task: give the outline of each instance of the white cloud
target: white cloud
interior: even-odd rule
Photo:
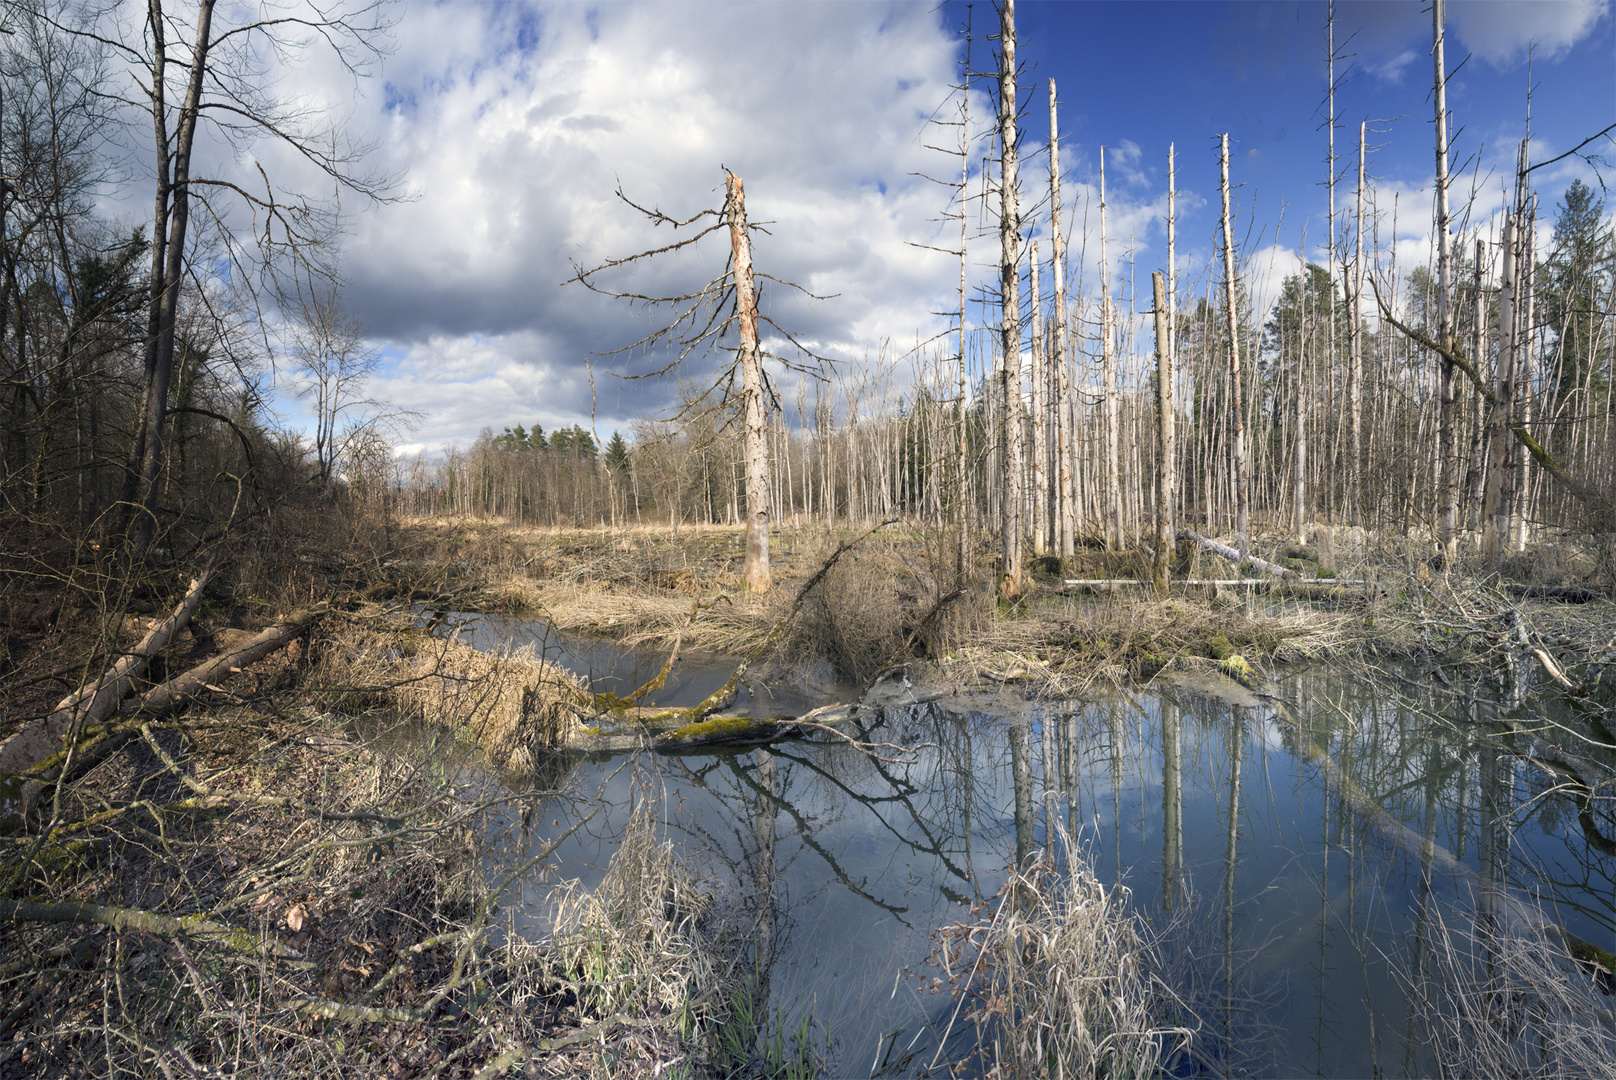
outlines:
[[[1469,51],[1499,68],[1523,59],[1529,46],[1538,60],[1550,60],[1563,53],[1592,30],[1609,12],[1609,0],[1459,0],[1450,5],[1449,14],[1453,30]]]
[[[591,405],[583,362],[591,353],[624,345],[647,331],[649,318],[562,281],[580,266],[670,241],[669,228],[656,229],[612,195],[618,182],[634,201],[682,215],[721,204],[722,164],[745,178],[751,218],[775,222],[755,243],[759,269],[839,298],[816,304],[766,284],[765,301],[776,320],[835,355],[854,356],[886,336],[905,341],[929,329],[934,294],[947,288],[944,258],[909,247],[940,232],[941,190],[908,174],[926,169],[947,174],[947,160],[922,148],[924,120],[948,94],[955,41],[926,9],[910,6],[784,5],[736,21],[736,9],[677,5],[509,8],[476,5],[409,6],[384,85],[368,108],[389,165],[409,166],[410,203],[382,208],[356,221],[348,255],[349,295],[379,337],[394,342],[411,357],[380,389],[406,405],[431,407],[435,431],[425,442],[466,441],[482,426],[548,419],[546,425],[586,421]],[[609,278],[605,285],[678,292],[722,272],[727,242],[721,233],[692,252]],[[621,384],[603,374],[622,359],[595,361],[604,423],[654,411],[673,394],[669,383]]]

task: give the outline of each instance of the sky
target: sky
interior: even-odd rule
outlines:
[[[757,269],[827,298],[817,300],[765,281],[764,310],[812,349],[852,370],[945,331],[959,276],[956,259],[915,245],[956,246],[948,189],[924,177],[956,175],[959,161],[927,145],[955,145],[956,93],[969,18],[973,67],[992,70],[993,7],[948,3],[405,3],[394,8],[389,55],[358,79],[319,50],[277,61],[281,87],[311,108],[326,108],[352,142],[372,144],[366,167],[394,176],[398,200],[376,205],[345,195],[342,298],[384,360],[369,393],[420,415],[399,451],[435,453],[513,424],[629,431],[637,418],[665,414],[682,390],[679,378],[623,380],[655,363],[616,351],[657,326],[657,316],[565,282],[580,268],[672,241],[614,193],[681,218],[722,205],[724,167],[744,178],[751,220],[770,223],[753,247]],[[1097,279],[1099,147],[1105,146],[1111,260],[1118,293],[1164,266],[1168,145],[1175,145],[1180,288],[1204,289],[1218,222],[1217,134],[1230,134],[1238,238],[1261,303],[1302,260],[1326,258],[1326,8],[1323,2],[1020,2],[1017,6],[1025,118],[1021,162],[1028,227],[1046,240],[1048,78],[1057,80],[1070,274],[1092,290]],[[1532,161],[1545,161],[1616,121],[1616,23],[1607,0],[1450,0],[1447,44],[1456,218],[1488,222],[1510,177],[1532,87]],[[1433,165],[1430,7],[1415,0],[1339,0],[1336,15],[1338,208],[1352,205],[1358,123],[1368,120],[1369,168],[1382,247],[1396,243],[1402,267],[1428,259]],[[721,233],[695,248],[603,279],[621,290],[682,292],[722,273],[727,249]],[[1546,219],[1573,178],[1599,184],[1597,167],[1571,157],[1535,173]],[[996,274],[994,221],[972,204],[972,278],[983,284]],[[290,167],[283,150],[235,146],[225,168]],[[282,363],[276,408],[293,428],[305,424],[292,370]],[[989,112],[986,79],[972,83],[973,135]],[[699,382],[716,361],[695,355],[682,375]],[[1616,164],[1616,142],[1594,145]],[[778,376],[789,404],[795,377]]]

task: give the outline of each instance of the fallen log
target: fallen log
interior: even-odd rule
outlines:
[[[1186,529],[1178,534],[1180,538],[1187,538],[1206,550],[1239,565],[1244,561],[1261,570],[1283,580],[1292,580],[1299,579],[1300,575],[1294,571],[1251,554],[1246,555],[1243,560],[1237,550]]]
[[[237,953],[264,954],[280,959],[302,961],[303,954],[269,936],[219,923],[200,915],[170,916],[134,908],[86,903],[41,903],[0,900],[0,921],[91,924],[106,926],[125,931],[139,931],[162,937],[187,937],[219,945]]]
[[[115,711],[119,703],[134,690],[136,681],[149,665],[151,659],[185,626],[198,603],[212,572],[209,568],[193,579],[184,597],[169,618],[156,624],[128,655],[120,659],[96,680],[64,698],[48,716],[33,722],[0,746],[0,776],[25,772],[61,749],[65,738],[76,728],[102,723]]]
[[[581,726],[568,733],[565,743],[568,749],[592,753],[617,753],[642,749],[670,753],[721,746],[751,746],[805,734],[815,726],[831,726],[846,722],[857,714],[859,705],[843,703],[824,706],[797,717],[759,718],[740,716],[707,716],[691,722],[683,711],[666,717],[628,717],[625,722],[604,715],[594,726]]]
[[[1578,586],[1547,586],[1506,583],[1502,586],[1504,591],[1510,595],[1530,599],[1543,599],[1580,604],[1610,599],[1608,594],[1600,590]]]
[[[124,744],[137,731],[140,721],[171,712],[205,691],[218,691],[216,684],[296,639],[330,609],[323,603],[286,618],[249,639],[153,689],[123,706],[116,718],[107,717],[105,722],[79,725],[79,740],[13,772],[23,778],[18,809],[25,827],[33,822],[34,811],[48,786],[64,778],[64,769],[78,776]]]

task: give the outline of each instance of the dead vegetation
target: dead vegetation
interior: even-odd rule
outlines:
[[[1193,1035],[1189,1029],[1163,1025],[1162,1017],[1175,1012],[1171,991],[1158,978],[1159,963],[1146,926],[1129,908],[1127,890],[1119,885],[1107,889],[1063,832],[1060,846],[1066,857],[1059,866],[1043,857],[1021,870],[1012,869],[994,904],[978,903],[971,919],[936,931],[930,964],[942,973],[928,984],[934,992],[947,994],[956,1003],[930,1068],[942,1061],[954,1028],[971,1031],[969,1055],[958,1064],[992,1078],[1123,1076],[1152,1076]]]
[[[1561,942],[1550,937],[1509,932],[1500,922],[1434,907],[1430,919],[1422,924],[1413,955],[1400,958],[1419,1045],[1432,1056],[1438,1077],[1608,1077],[1616,1057],[1616,1016],[1610,1007],[1611,978],[1595,966],[1581,962]]]

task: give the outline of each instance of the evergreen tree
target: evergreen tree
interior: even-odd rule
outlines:
[[[1616,272],[1616,235],[1605,222],[1604,203],[1585,183],[1576,179],[1567,191],[1556,218],[1552,251],[1542,275],[1543,315],[1557,340],[1561,358],[1558,392],[1563,396],[1587,384],[1596,396],[1606,390],[1612,346],[1609,316],[1613,277]]]
[[[605,452],[605,464],[606,468],[617,474],[625,473],[630,465],[628,449],[620,434],[614,430]]]

